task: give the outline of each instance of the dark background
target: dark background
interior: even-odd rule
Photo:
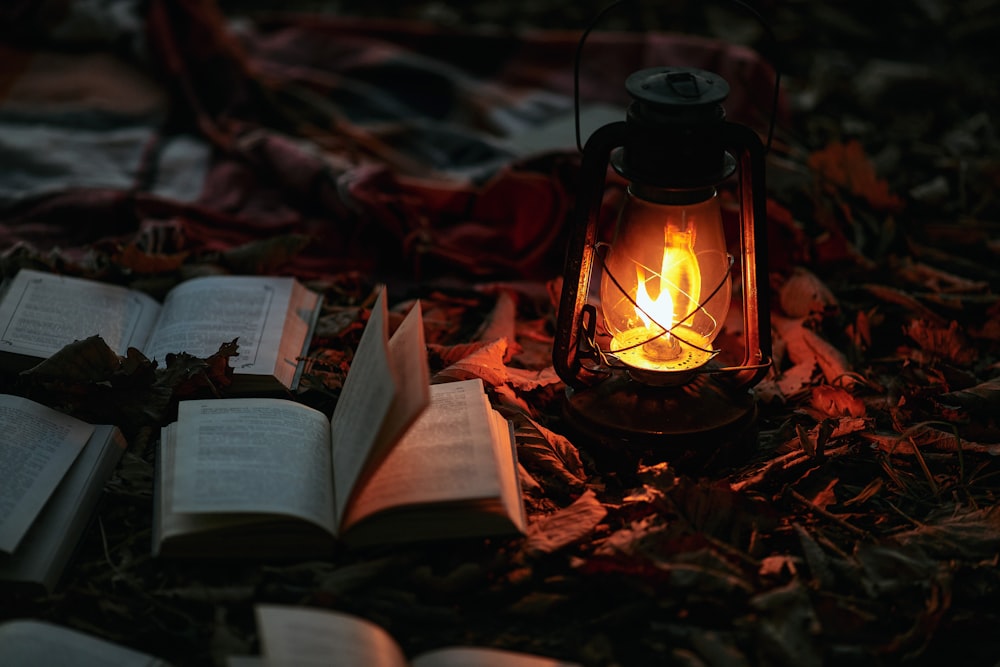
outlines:
[[[697,531],[664,537],[656,559],[601,559],[592,552],[599,540],[519,566],[492,547],[398,552],[383,559],[261,567],[228,564],[164,565],[147,558],[148,498],[121,484],[109,496],[101,530],[92,532],[59,594],[25,602],[30,611],[166,656],[209,659],[254,648],[251,598],[282,599],[345,608],[381,621],[412,652],[449,638],[590,658],[588,664],[642,664],[643,655],[670,656],[672,664],[747,664],[733,650],[754,639],[762,618],[797,640],[801,616],[820,615],[832,663],[857,665],[938,664],[965,648],[979,648],[973,664],[995,665],[996,649],[996,556],[963,560],[966,543],[995,554],[999,532],[975,523],[968,534],[948,534],[931,549],[948,524],[935,522],[967,497],[928,494],[914,458],[891,457],[857,437],[849,452],[816,465],[815,476],[856,490],[883,479],[887,490],[848,518],[877,534],[905,529],[918,546],[866,542],[784,492],[787,486],[809,493],[808,474],[783,471],[759,486],[767,513],[741,505],[746,497],[692,484],[670,487],[667,501],[690,511]],[[806,165],[808,156],[835,141],[858,140],[891,191],[906,199],[906,212],[894,218],[844,194],[830,209],[866,262],[824,264],[813,256],[807,267],[837,290],[845,315],[823,320],[817,330],[846,349],[846,327],[856,313],[888,312],[880,347],[857,361],[871,383],[865,396],[873,414],[884,415],[883,386],[926,402],[945,389],[939,378],[948,368],[916,353],[906,359],[891,356],[912,343],[901,333],[905,308],[862,291],[869,281],[899,286],[936,306],[930,291],[906,282],[903,273],[913,238],[936,250],[952,241],[950,257],[923,256],[925,261],[987,282],[983,302],[995,303],[1000,209],[1000,152],[996,41],[1000,34],[1000,2],[991,0],[885,2],[774,0],[756,4],[776,40],[734,2],[629,2],[615,9],[599,26],[602,30],[675,31],[712,37],[756,48],[783,73],[784,111],[778,123],[768,178],[769,194],[790,210],[805,239],[818,242],[832,231],[820,224]],[[234,18],[300,11],[378,19],[417,20],[459,31],[473,28],[515,32],[538,29],[580,31],[607,3],[556,1],[393,2],[376,0],[332,2],[263,2],[219,0],[219,8]],[[716,566],[729,557],[755,582],[756,563],[745,557],[734,529],[765,524],[768,512],[782,517],[782,529],[759,533],[764,554],[785,554],[800,567],[796,596],[772,583],[751,590]],[[795,425],[813,426],[806,401],[769,406],[763,422],[765,458],[795,443]],[[961,369],[967,387],[996,380],[996,344],[980,363]],[[981,454],[983,477],[973,490],[984,508],[996,505],[992,458]],[[947,450],[927,457],[939,488],[969,490],[947,484],[956,460]],[[17,2],[7,16],[30,15],[39,22],[59,2]],[[616,527],[627,526],[639,509],[609,502]],[[123,473],[146,481],[150,460],[135,459]],[[807,664],[795,654],[769,664]],[[945,312],[968,325],[970,312]],[[776,246],[771,260],[789,262]],[[698,581],[680,579],[683,573],[701,573]],[[934,529],[917,531],[909,517]],[[853,560],[865,546],[868,561]]]

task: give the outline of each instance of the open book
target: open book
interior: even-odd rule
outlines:
[[[181,282],[170,291],[162,304],[140,291],[92,280],[23,269],[4,285],[0,303],[0,371],[17,372],[30,368],[72,342],[99,334],[111,349],[124,356],[129,346],[162,363],[168,353],[185,353],[204,358],[218,351],[221,344],[238,339],[238,356],[231,360],[234,371],[232,390],[236,392],[262,392],[296,387],[301,371],[300,360],[307,350],[320,306],[321,297],[290,277],[245,276],[205,276]]]
[[[383,288],[366,325],[332,418],[299,402],[274,398],[239,398],[180,402],[177,421],[163,428],[157,468],[153,533],[153,554],[187,556],[299,557],[330,552],[338,539],[356,545],[523,533],[527,523],[518,481],[515,446],[511,426],[490,404],[479,379],[430,386],[420,307],[415,305],[389,339],[386,297]]]
[[[270,666],[329,667],[336,665],[362,665],[374,667],[573,667],[578,664],[525,653],[485,647],[456,646],[433,650],[417,656],[408,661],[399,645],[382,627],[359,617],[331,610],[280,605],[256,605],[255,610],[262,654],[260,659],[230,658],[228,663],[230,667],[266,664]]]
[[[105,425],[94,426],[25,398],[0,394],[0,470],[4,471],[0,491],[0,581],[4,586],[39,587],[53,591],[87,524],[104,487],[125,448],[125,442],[117,428]]]
[[[30,619],[16,619],[0,623],[0,663],[6,667],[37,667],[41,665],[71,665],[75,667],[169,667],[168,663],[148,654],[77,630],[47,622]]]

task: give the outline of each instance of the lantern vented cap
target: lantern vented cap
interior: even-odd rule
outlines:
[[[630,75],[626,81],[626,89],[634,99],[627,112],[627,134],[621,148],[612,151],[611,165],[628,180],[657,188],[684,190],[713,188],[734,172],[735,160],[726,152],[723,137],[725,110],[722,103],[730,92],[729,84],[719,75],[699,69],[683,67],[656,67],[641,70]]]
[[[722,78],[710,72],[694,68],[680,67],[655,67],[636,71],[628,77],[625,84],[628,92],[639,103],[661,109],[676,107],[711,107],[719,105],[725,100],[730,91],[728,83]]]

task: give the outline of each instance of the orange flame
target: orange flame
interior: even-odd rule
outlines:
[[[644,267],[637,267],[638,286],[635,298],[637,306],[637,314],[647,328],[659,333],[663,328],[670,329],[676,324],[680,318],[686,317],[690,309],[682,306],[693,301],[696,306],[701,282],[696,259],[688,247],[684,246],[669,245],[664,248],[661,266],[658,273],[651,271],[647,277]],[[658,293],[654,298],[646,286],[656,280],[659,284]]]

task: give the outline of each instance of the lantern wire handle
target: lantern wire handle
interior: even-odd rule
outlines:
[[[606,15],[629,0],[617,0],[604,8],[588,23],[578,43],[574,60],[574,109],[576,145],[579,152],[583,153],[583,145],[581,139],[579,73],[584,43],[589,35]],[[765,152],[770,152],[776,121],[777,110],[780,97],[781,70],[772,59],[772,65],[775,70],[775,78],[771,110]],[[728,0],[734,4],[742,8],[754,18],[764,30],[771,42],[777,47],[778,42],[770,26],[757,10],[740,0]]]

